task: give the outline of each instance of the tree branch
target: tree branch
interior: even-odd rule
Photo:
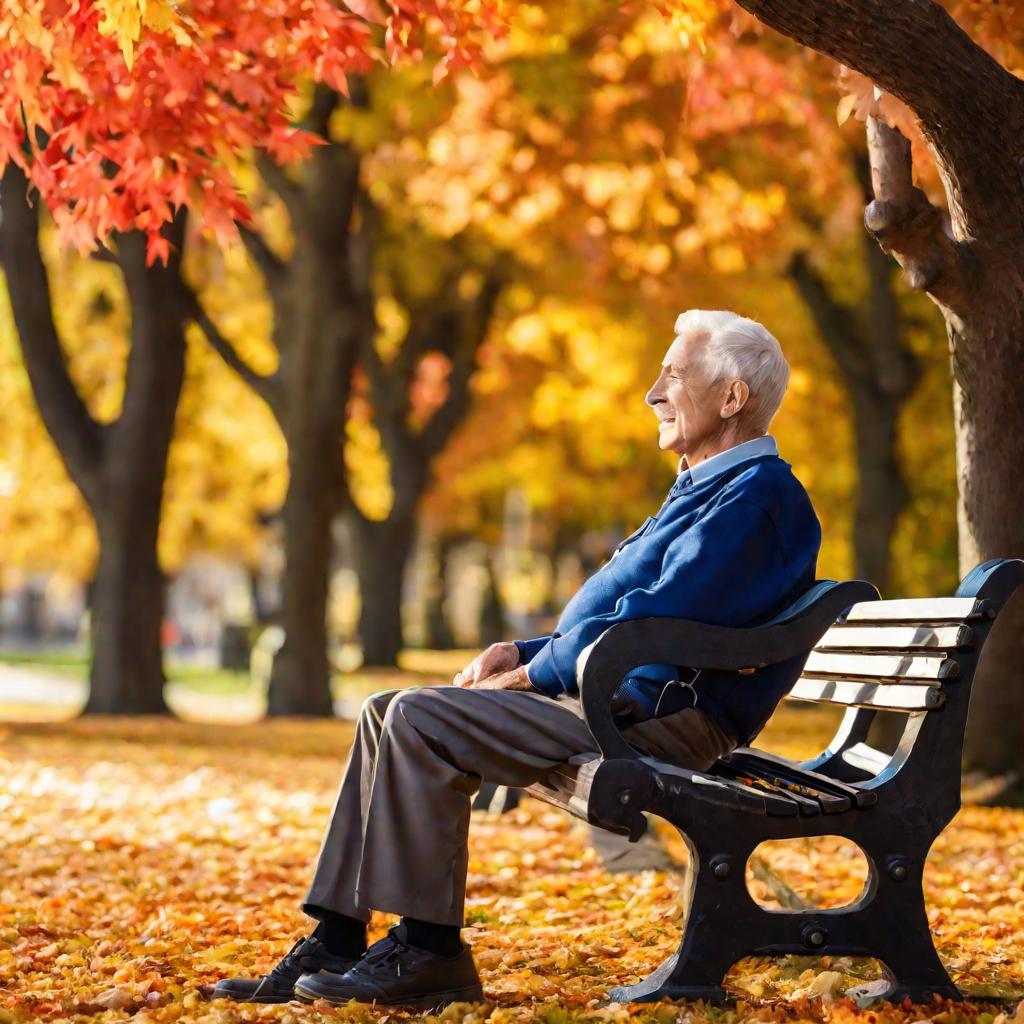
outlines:
[[[961,314],[970,308],[972,294],[977,291],[967,250],[952,239],[944,212],[932,204],[923,191],[913,185],[910,144],[900,131],[871,116],[867,123],[868,149],[874,198],[865,207],[864,222],[868,231],[886,253],[891,254],[904,269],[904,279],[911,288],[928,293],[938,302]]]
[[[504,282],[502,273],[493,269],[486,278],[478,294],[463,311],[457,345],[454,352],[448,380],[448,392],[443,402],[423,428],[420,435],[420,446],[426,460],[432,459],[444,448],[454,430],[464,418],[468,410],[471,398],[469,383],[476,364],[476,356],[487,335]]]
[[[279,411],[278,380],[277,374],[265,375],[258,373],[241,358],[232,343],[228,341],[207,313],[195,291],[187,285],[191,317],[205,334],[208,342],[229,368],[233,371],[263,399],[277,415]]]
[[[131,308],[131,343],[125,370],[122,408],[117,419],[108,426],[110,464],[128,464],[138,444],[152,444],[152,453],[165,452],[173,429],[174,415],[183,382],[186,351],[185,328],[189,315],[189,295],[183,286],[182,265],[187,209],[180,206],[171,222],[162,225],[161,234],[169,243],[169,255],[165,265],[161,260],[147,266],[146,257],[147,244],[145,233],[137,229],[115,234],[117,258],[123,277]]]
[[[93,419],[69,375],[65,356],[52,315],[52,299],[47,274],[39,246],[39,212],[29,205],[27,176],[10,160],[0,182],[0,206],[4,212],[0,235],[0,254],[27,373],[42,420],[58,449],[70,476],[89,504],[94,507],[99,497],[104,442],[103,427]]]
[[[893,260],[868,231],[863,238],[865,260],[868,272],[868,334],[874,359],[876,382],[883,393],[900,403],[912,393],[922,374],[920,362],[906,341],[906,324],[894,286]],[[867,205],[874,201],[874,193],[869,156],[859,152],[854,157],[855,172]]]
[[[256,167],[266,184],[278,195],[293,218],[299,216],[302,211],[302,189],[288,177],[283,167],[277,164],[273,158],[264,152],[256,155]]]
[[[935,151],[952,218],[954,238],[964,241],[978,236],[981,224],[998,233],[1019,232],[1020,217],[1008,215],[992,197],[1006,196],[1009,186],[1019,191],[1019,171],[1015,163],[1021,126],[1024,85],[967,35],[936,1],[924,0],[737,0],[740,6],[774,29],[856,70],[905,103],[918,118],[922,132]]]
[[[262,274],[269,290],[273,297],[277,295],[282,287],[287,270],[287,264],[271,250],[264,237],[261,233],[245,225],[238,225],[244,243],[253,261]]]
[[[797,252],[791,258],[787,267],[787,272],[815,322],[821,337],[837,365],[848,387],[862,386],[871,377],[871,367],[866,350],[857,328],[852,310],[834,297],[825,281],[810,264],[805,253]]]
[[[329,139],[329,124],[331,116],[341,101],[342,97],[337,91],[322,83],[317,83],[314,87],[312,102],[309,110],[302,121],[302,128],[315,133],[325,139]]]

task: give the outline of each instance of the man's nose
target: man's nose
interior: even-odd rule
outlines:
[[[653,407],[659,402],[665,399],[660,388],[660,379],[650,388],[645,397],[645,401],[649,406]]]

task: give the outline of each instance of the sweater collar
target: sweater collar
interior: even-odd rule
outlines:
[[[676,493],[691,485],[699,485],[730,469],[741,462],[754,458],[770,455],[778,456],[778,448],[775,439],[768,434],[742,443],[710,457],[699,463],[691,469],[686,464],[685,456],[680,458],[679,467],[680,471],[672,490]]]

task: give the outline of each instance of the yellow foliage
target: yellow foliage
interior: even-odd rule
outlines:
[[[174,572],[193,552],[216,550],[252,564],[258,559],[265,532],[257,517],[280,506],[286,482],[285,447],[268,409],[216,358],[198,332],[190,330],[185,382],[169,457],[159,541],[161,565]],[[86,580],[92,572],[98,549],[92,519],[39,418],[24,369],[5,289],[0,314],[0,398],[6,413],[0,420],[0,563],[9,570],[55,572],[64,579]],[[67,359],[68,371],[92,416],[106,424],[120,413],[130,333],[130,311],[118,268],[57,250],[54,232],[44,230],[43,241],[54,299],[54,316]],[[273,368],[273,352],[266,338],[270,320],[267,300],[237,285],[238,275],[210,270],[210,308],[246,357],[263,372]],[[226,254],[226,266],[245,264],[242,253]]]
[[[190,38],[184,28],[184,20],[176,4],[171,0],[93,0],[102,14],[99,30],[102,34],[115,37],[129,69],[133,64],[135,44],[139,41],[144,27],[159,32],[170,33],[176,45],[189,45]]]

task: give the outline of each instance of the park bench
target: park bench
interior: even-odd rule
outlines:
[[[985,640],[999,612],[1024,579],[1024,560],[996,560],[979,565],[963,580],[954,597],[880,601],[874,587],[861,581],[820,581],[796,605],[766,625],[744,631],[661,617],[614,624],[580,657],[577,669],[583,711],[600,753],[575,758],[527,791],[593,824],[637,841],[647,827],[646,811],[664,818],[681,832],[690,855],[685,927],[678,950],[638,984],[613,989],[609,998],[617,1002],[681,999],[724,1000],[723,977],[744,956],[794,953],[877,957],[890,983],[882,998],[920,1002],[960,996],[931,943],[922,889],[923,868],[929,848],[960,806],[960,763],[972,681]],[[800,764],[753,748],[739,748],[704,773],[686,770],[638,753],[622,736],[609,709],[613,694],[629,671],[640,664],[661,663],[747,672],[794,658],[798,675],[789,697],[848,708],[835,737],[821,755]],[[844,836],[863,850],[870,873],[857,901],[840,909],[768,910],[751,899],[744,876],[748,858],[762,841],[824,836]],[[906,723],[894,754],[886,754],[868,745],[868,731],[878,711],[905,713]]]

